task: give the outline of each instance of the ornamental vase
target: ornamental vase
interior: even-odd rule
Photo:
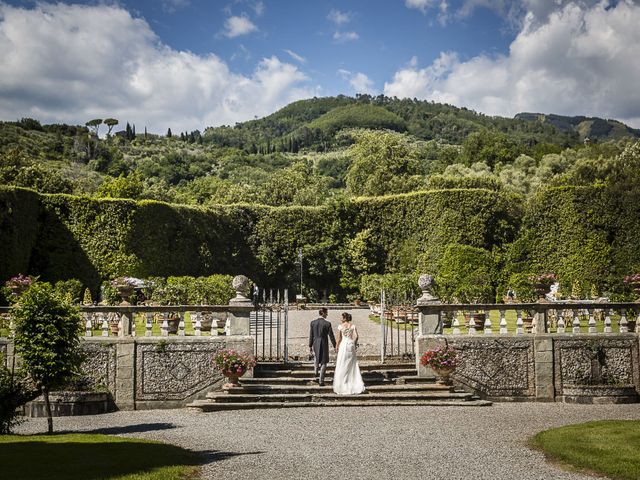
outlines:
[[[438,377],[437,383],[445,385],[451,385],[452,383],[450,376],[452,375],[455,370],[455,367],[432,367],[433,371],[435,372]]]
[[[243,369],[240,374],[236,371],[228,371],[226,370],[222,372],[227,379],[227,383],[224,384],[223,389],[228,389],[234,387],[240,387],[239,378],[246,372]]]

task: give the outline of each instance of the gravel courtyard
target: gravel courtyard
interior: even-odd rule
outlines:
[[[202,413],[179,410],[120,412],[98,416],[57,418],[54,425],[58,431],[107,433],[155,439],[203,452],[206,458],[203,479],[307,479],[342,478],[365,479],[583,479],[592,477],[566,472],[545,461],[542,455],[524,446],[527,438],[537,432],[551,427],[599,419],[640,419],[640,405],[618,405],[596,406],[532,403],[503,403],[488,407],[427,407],[300,408]],[[30,419],[17,430],[21,433],[43,433],[46,429],[46,419]]]

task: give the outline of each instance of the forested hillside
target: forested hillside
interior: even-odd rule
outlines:
[[[519,113],[514,119],[493,117],[455,106],[415,100],[360,95],[355,98],[341,96],[297,101],[266,117],[230,126],[210,127],[190,132],[172,132],[170,127],[161,135],[147,133],[145,127],[131,125],[124,119],[89,119],[85,126],[41,125],[37,119],[26,118],[13,122],[0,122],[0,183],[26,187],[45,193],[69,193],[98,197],[152,199],[175,203],[204,205],[246,203],[273,205],[323,205],[333,197],[394,194],[424,189],[457,187],[501,189],[529,195],[541,185],[586,185],[607,180],[613,160],[640,132],[613,120]]]
[[[379,273],[409,276],[429,270],[444,280],[464,266],[474,274],[454,284],[467,283],[468,293],[442,291],[443,298],[496,299],[532,274],[555,272],[566,290],[606,291],[620,299],[630,294],[623,277],[640,269],[638,206],[640,202],[640,147],[637,131],[610,120],[523,115],[516,119],[490,117],[466,109],[420,101],[361,96],[314,99],[296,102],[267,117],[231,126],[157,135],[118,119],[91,119],[84,126],[42,125],[34,118],[0,123],[0,187],[0,245],[0,281],[20,272],[52,280],[76,278],[93,289],[116,275],[162,276],[247,273],[262,284],[293,285],[298,277],[297,254],[303,249],[309,294],[324,289],[342,299],[363,295]],[[585,141],[586,123],[593,129],[603,122],[614,125]]]

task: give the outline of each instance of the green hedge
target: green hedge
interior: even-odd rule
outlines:
[[[501,276],[494,281],[500,293],[513,273],[557,273],[568,289],[576,278],[588,286],[595,284],[600,292],[617,289],[623,274],[640,270],[640,204],[602,187],[561,187],[542,191],[525,204],[523,198],[498,191],[478,189],[439,190],[381,197],[337,201],[326,207],[272,207],[242,205],[207,208],[172,205],[156,202],[83,198],[66,195],[42,195],[20,188],[0,188],[0,277],[2,281],[19,272],[42,276],[42,280],[55,281],[76,278],[95,292],[103,280],[122,275],[142,277],[197,276],[245,274],[264,287],[297,287],[299,280],[298,250],[302,248],[305,286],[343,295],[359,285],[363,274],[439,272],[447,248],[454,243],[491,252]]]

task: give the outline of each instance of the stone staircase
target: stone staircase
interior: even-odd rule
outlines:
[[[227,389],[209,392],[205,400],[197,400],[187,406],[191,409],[207,412],[225,410],[267,408],[348,406],[409,406],[420,405],[443,406],[489,406],[491,402],[479,399],[472,394],[449,386],[438,384],[432,379],[416,377],[415,363],[386,364],[372,363],[361,363],[360,368],[367,389],[364,394],[349,396],[334,394],[331,386],[333,369],[329,366],[325,380],[326,386],[320,386],[313,381],[313,365],[309,363],[282,364],[270,363],[259,363],[254,370],[254,378],[240,378],[241,386]]]

